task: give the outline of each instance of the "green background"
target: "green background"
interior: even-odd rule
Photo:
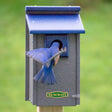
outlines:
[[[72,6],[81,5],[81,10],[80,14],[87,34],[81,34],[81,91],[81,103],[79,106],[71,107],[64,107],[64,112],[112,112],[112,0],[86,0],[82,1],[76,0],[60,0],[62,1],[52,0],[0,0],[0,112],[36,112],[36,106],[34,106],[29,102],[25,102],[25,53],[24,55],[25,47],[25,5],[45,5],[49,6],[56,5],[74,5]]]

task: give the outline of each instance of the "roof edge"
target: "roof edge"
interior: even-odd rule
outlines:
[[[25,6],[25,10],[28,11],[72,11],[79,12],[81,10],[80,6]]]
[[[65,30],[59,31],[61,30],[56,30],[52,31],[48,30],[40,31],[42,30],[30,30],[30,33],[33,34],[69,34],[73,33],[74,34],[78,33],[82,34],[80,33],[84,34],[85,32],[85,30],[69,30],[71,31],[67,30]]]

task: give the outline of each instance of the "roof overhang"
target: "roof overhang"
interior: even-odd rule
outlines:
[[[38,34],[42,33],[45,34],[53,34],[53,33],[55,34],[60,33],[58,34],[69,33],[85,33],[85,31],[79,14],[80,8],[79,6],[75,7],[73,6],[69,7],[65,6],[48,6],[50,7],[46,6],[45,7],[41,6],[27,6],[26,9],[26,19],[29,30],[29,32],[35,34],[33,33]]]

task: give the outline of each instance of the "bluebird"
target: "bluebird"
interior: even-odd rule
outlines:
[[[40,81],[39,80],[43,83],[49,84],[51,85],[56,83],[55,74],[54,76],[53,67],[54,66],[58,63],[60,55],[61,54],[65,52],[66,52],[66,48],[64,49],[62,48],[63,46],[62,42],[58,40],[54,40],[51,44],[50,48],[42,48],[36,49],[29,51],[26,52],[26,55],[32,58],[36,61],[42,64],[42,66],[40,70],[34,77],[35,82],[36,81]]]

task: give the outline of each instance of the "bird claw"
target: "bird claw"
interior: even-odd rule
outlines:
[[[45,64],[46,67],[48,68],[50,66],[50,62],[53,58],[54,59],[61,54],[67,51],[67,48],[65,47],[63,48],[56,54],[49,59]]]
[[[67,52],[67,48],[65,47],[60,50],[61,52],[62,53]]]
[[[65,51],[63,52],[67,52],[67,48],[65,46],[63,50]]]
[[[50,61],[47,61],[45,64],[46,67],[48,68],[50,65]]]

